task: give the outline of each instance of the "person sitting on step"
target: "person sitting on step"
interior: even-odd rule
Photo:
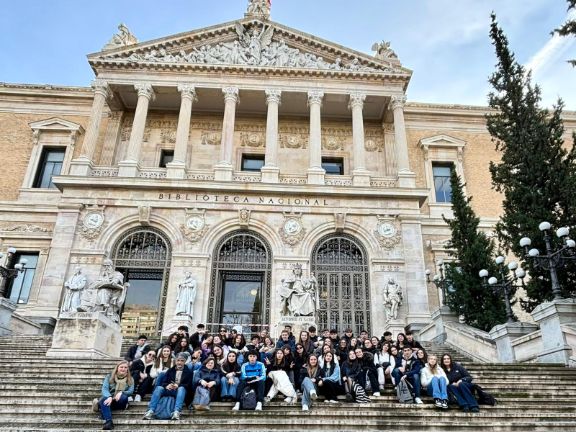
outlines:
[[[265,399],[266,403],[270,401],[280,392],[287,397],[283,400],[288,403],[295,403],[297,400],[297,396],[296,391],[290,380],[286,371],[286,359],[283,350],[279,349],[274,352],[272,360],[266,359],[266,365],[268,378],[271,382],[270,389]]]
[[[362,365],[357,361],[355,351],[350,349],[347,360],[342,363],[341,370],[341,376],[344,387],[346,398],[347,401],[351,402],[354,400],[354,396],[352,394],[354,387],[354,385],[357,381],[360,374],[362,374]]]
[[[129,371],[129,361],[123,360],[116,365],[111,373],[107,374],[102,383],[101,398],[97,398],[93,400],[92,409],[96,412],[100,411],[104,423],[103,430],[112,430],[114,427],[112,419],[112,410],[125,410],[128,406],[128,398],[134,393],[134,381]]]
[[[325,402],[332,403],[337,403],[337,397],[339,394],[343,394],[343,390],[340,377],[340,367],[332,350],[324,353],[323,357],[322,372],[324,376],[318,383],[318,388],[320,392],[325,398]]]
[[[423,369],[421,369],[421,386],[426,389],[429,396],[433,397],[436,407],[444,409],[448,409],[448,395],[447,390],[448,380],[444,371],[438,364],[437,356],[433,354],[428,356],[428,361]]]
[[[241,367],[237,361],[237,356],[235,352],[229,352],[226,359],[220,367],[221,377],[221,397],[222,401],[231,401],[236,400],[237,389],[241,373]]]
[[[477,401],[473,395],[472,390],[472,377],[466,369],[460,364],[453,361],[450,354],[444,354],[442,357],[442,361],[441,366],[446,374],[448,381],[448,393],[454,395],[460,408],[465,412],[479,412],[479,407]]]
[[[308,362],[300,371],[300,375],[302,398],[302,411],[308,411],[312,403],[312,401],[317,399],[318,395],[318,384],[324,377],[324,373],[318,364],[318,359],[316,355],[313,354],[308,357]]]
[[[176,358],[176,364],[165,373],[162,378],[162,382],[157,385],[152,395],[152,399],[148,405],[148,409],[144,415],[143,419],[149,420],[154,419],[157,406],[163,396],[171,396],[176,398],[175,403],[175,407],[171,419],[175,420],[179,420],[186,396],[192,382],[192,373],[189,368],[185,365],[188,356],[184,353],[179,353]]]
[[[155,386],[162,382],[162,378],[163,374],[167,372],[175,363],[172,350],[168,344],[159,351],[155,362],[151,369],[149,374],[151,378],[155,380],[154,383]]]
[[[267,336],[265,337],[264,337],[262,346],[259,351],[260,353],[260,362],[264,362],[266,358],[271,358],[276,348],[275,347],[275,343],[271,337]]]
[[[390,353],[391,347],[390,343],[383,343],[380,351],[376,352],[374,358],[374,362],[377,367],[378,380],[380,391],[384,391],[386,380],[386,376],[392,383],[392,378],[391,373],[395,368],[396,364],[396,360],[394,356]]]
[[[133,361],[138,360],[148,352],[151,348],[147,342],[147,335],[140,335],[137,340],[136,344],[131,346],[128,350],[124,358],[126,360],[129,362],[129,366],[131,366]]]
[[[257,361],[258,357],[258,351],[250,351],[247,355],[248,361],[242,364],[240,380],[237,390],[236,399],[238,400],[232,409],[237,412],[240,408],[240,398],[246,387],[250,387],[256,392],[257,404],[255,408],[256,411],[261,411],[264,398],[265,383],[266,377],[266,369],[263,363]]]
[[[156,354],[154,351],[150,350],[140,359],[133,362],[130,369],[136,388],[136,394],[134,398],[134,402],[140,402],[144,396],[152,392],[154,378],[150,376],[151,371],[155,364]]]
[[[367,387],[367,383],[366,379],[368,378],[372,391],[372,395],[376,397],[380,397],[378,379],[377,368],[374,362],[374,356],[369,352],[363,350],[362,348],[358,347],[355,351],[357,362],[361,365],[362,369],[362,373],[357,376],[357,381],[365,390]]]
[[[210,401],[213,401],[220,396],[220,375],[219,368],[214,357],[209,357],[203,362],[203,366],[193,374],[192,385],[190,395],[195,395],[196,389],[201,386],[209,391],[210,395]],[[210,409],[208,405],[204,409]]]
[[[419,358],[414,358],[412,355],[412,348],[406,344],[403,349],[403,357],[400,365],[396,364],[397,367],[392,372],[396,385],[402,380],[406,380],[412,385],[412,389],[414,396],[414,402],[418,405],[423,403],[420,397],[421,391],[420,376],[420,372],[426,361],[425,357]]]

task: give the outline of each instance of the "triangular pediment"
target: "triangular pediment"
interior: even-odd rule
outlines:
[[[346,48],[339,45],[270,21],[253,19],[244,19],[151,41],[139,43],[93,54],[88,56],[90,63],[97,72],[100,67],[111,68],[128,67],[132,69],[140,67],[162,69],[202,68],[215,69],[246,69],[253,72],[271,70],[299,70],[305,73],[391,75],[409,82],[411,71],[403,67],[390,49],[383,51],[391,53],[390,58],[382,58],[382,50],[377,49],[377,57]]]
[[[45,130],[62,131],[77,131],[82,132],[83,130],[82,126],[76,123],[68,121],[63,119],[57,118],[48,119],[37,121],[29,123],[30,128],[33,130]]]
[[[449,147],[456,148],[462,148],[466,146],[466,141],[446,135],[436,135],[436,136],[420,139],[420,146],[426,148],[434,147],[438,147],[449,148]]]

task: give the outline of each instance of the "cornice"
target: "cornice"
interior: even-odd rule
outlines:
[[[93,89],[90,87],[68,86],[62,86],[46,84],[7,83],[5,82],[0,82],[0,93],[23,94],[48,94],[52,96],[58,95],[62,96],[71,97],[77,96],[84,97],[93,97]]]

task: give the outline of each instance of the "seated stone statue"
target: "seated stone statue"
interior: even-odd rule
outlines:
[[[288,316],[312,316],[316,313],[317,299],[317,281],[313,274],[310,279],[302,278],[302,269],[300,265],[295,265],[293,269],[293,276],[287,279],[283,279],[279,292],[281,298],[282,310],[282,314]]]

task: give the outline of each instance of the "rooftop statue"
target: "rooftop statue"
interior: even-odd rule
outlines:
[[[244,17],[253,17],[257,18],[270,19],[271,0],[249,0],[248,5],[247,11]]]
[[[371,50],[376,52],[375,57],[381,60],[389,60],[393,59],[397,60],[397,56],[395,52],[390,48],[391,42],[383,41],[378,43],[374,43]]]
[[[103,48],[102,51],[133,45],[138,43],[137,39],[122,22],[118,27],[119,33],[115,34],[110,40]]]

